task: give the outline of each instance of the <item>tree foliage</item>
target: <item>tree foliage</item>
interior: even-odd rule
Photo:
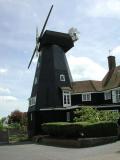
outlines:
[[[96,109],[92,107],[83,107],[80,109],[76,109],[75,113],[74,111],[75,116],[74,121],[77,122],[81,122],[85,121],[90,122],[94,123],[92,122],[107,121],[112,121],[114,122],[118,120],[120,116],[119,112],[109,110],[105,111],[106,110],[102,111],[99,111]]]
[[[2,120],[0,118],[0,131],[3,127]]]
[[[18,110],[14,110],[13,113],[12,111],[9,117],[9,124],[13,124],[17,123],[21,125],[22,126],[27,126],[27,113],[26,112],[22,112]]]

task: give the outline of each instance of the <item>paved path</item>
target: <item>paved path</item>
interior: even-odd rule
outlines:
[[[48,146],[43,145],[31,144],[10,145],[1,145],[0,148],[0,160],[120,160],[120,141],[114,143],[100,146],[95,147],[74,149],[72,148],[64,148]]]

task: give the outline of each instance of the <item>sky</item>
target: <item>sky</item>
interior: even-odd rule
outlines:
[[[30,97],[34,75],[35,74],[36,64],[37,59],[34,60],[29,70],[27,68],[30,59],[34,49],[35,45],[36,27],[38,27],[40,33],[49,10],[52,4],[55,5],[53,9],[48,22],[46,28],[47,29],[55,31],[68,33],[68,30],[72,27],[77,28],[80,33],[79,40],[75,43],[73,48],[67,52],[67,58],[70,68],[72,76],[74,81],[85,80],[102,80],[106,73],[108,69],[107,57],[110,55],[116,56],[116,61],[118,66],[120,62],[120,0],[26,0],[22,1],[18,0],[0,0],[0,117],[6,116],[16,109],[24,112],[28,110],[28,98]],[[109,54],[109,49],[111,51]]]

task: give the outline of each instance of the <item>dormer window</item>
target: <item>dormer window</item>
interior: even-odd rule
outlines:
[[[60,81],[65,81],[65,75],[61,74],[60,77]]]

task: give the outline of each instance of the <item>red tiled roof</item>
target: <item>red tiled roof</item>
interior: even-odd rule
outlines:
[[[101,81],[97,81],[90,80],[86,81],[77,81],[72,83],[72,84],[73,93],[77,93],[92,92],[101,91],[102,87],[102,82]]]

